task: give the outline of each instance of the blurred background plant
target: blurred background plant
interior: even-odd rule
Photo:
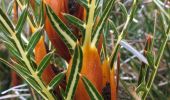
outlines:
[[[123,37],[123,41],[121,41],[121,46],[119,50],[120,56],[120,62],[119,83],[118,98],[121,100],[128,99],[126,100],[145,98],[153,100],[166,100],[170,99],[170,31],[169,33],[170,27],[170,1],[166,0],[139,0],[137,3],[137,9],[135,9],[135,14],[133,19],[131,23],[129,23],[128,27],[125,33],[127,33]],[[122,31],[129,14],[130,13],[133,0],[117,0],[114,6],[109,18],[109,22],[106,26],[106,31],[102,31],[104,32],[104,36],[106,40],[106,44],[108,55],[111,55],[115,45],[116,45],[119,36]],[[31,89],[25,91],[22,89],[29,89],[23,85],[23,87],[18,90],[23,92],[16,92],[14,88],[11,85],[11,71],[7,66],[0,62],[0,99],[9,98],[17,97],[21,99],[32,98],[29,94],[34,94],[34,91]],[[14,14],[12,8],[13,10],[13,4],[15,0],[11,1],[12,0],[0,0],[0,6],[8,15],[8,17],[13,18]],[[1,41],[0,48],[0,58],[8,60],[10,57],[7,50]],[[56,70],[63,70],[63,67],[66,68],[67,65],[64,60],[59,57],[55,58],[52,62],[57,66],[62,66]],[[36,18],[39,13],[38,9],[40,9],[40,0],[36,0],[34,12],[31,10],[28,12],[35,14]],[[27,23],[24,27],[23,31],[27,38],[31,35],[30,29]],[[143,54],[147,58],[148,64],[142,63],[140,59],[136,59],[142,57],[138,55],[139,52]],[[132,49],[132,47],[138,51],[136,54]],[[15,94],[18,96],[8,96],[8,94]],[[102,90],[106,92],[110,90],[106,88]],[[107,4],[107,0],[103,0],[104,3]],[[20,85],[25,84],[24,80]],[[5,91],[10,90],[10,93]],[[1,29],[0,34],[2,36]]]

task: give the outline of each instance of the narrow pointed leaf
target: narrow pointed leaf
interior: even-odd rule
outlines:
[[[115,0],[109,0],[107,1],[108,3],[105,9],[104,10],[104,11],[95,29],[93,33],[92,40],[92,45],[96,45],[97,44],[101,33],[106,21],[108,18],[113,6],[115,2]]]
[[[35,20],[35,16],[32,15],[34,14],[30,14],[28,10],[28,15],[27,13],[28,18],[27,18],[31,28],[33,28],[37,27],[37,23],[36,25],[34,18]],[[22,11],[24,7],[22,6],[24,6],[29,3],[26,3],[30,1],[28,0],[24,0],[25,1],[27,2],[23,2],[23,0],[18,0],[16,0]]]
[[[158,0],[153,0],[153,1],[158,7],[163,14],[164,12],[164,14],[170,21],[170,15],[169,14],[160,3],[160,1]]]
[[[7,11],[7,15],[11,15],[13,7],[14,0],[13,2],[13,0],[9,3],[6,13]]]
[[[12,45],[14,42],[10,34],[8,34],[8,31],[4,29],[2,25],[0,23],[0,30],[2,33],[1,32],[0,37],[5,41],[7,41],[11,43]]]
[[[17,69],[21,71],[24,75],[29,76],[30,76],[30,72],[29,72],[27,68],[26,70],[26,67],[19,64],[15,61],[11,59],[12,62]]]
[[[59,86],[60,91],[62,98],[62,100],[65,100],[66,96],[65,92],[63,88]]]
[[[12,54],[12,56],[14,56],[17,61],[24,66],[25,64],[22,58],[21,57],[20,53],[19,53],[15,47],[11,44],[9,42],[3,41],[8,50],[9,50],[10,54]]]
[[[139,52],[126,42],[122,40],[120,41],[120,45],[121,45],[130,52],[135,55],[136,55],[137,58],[142,61],[146,64],[148,64],[148,62],[146,58]]]
[[[37,90],[41,91],[41,89],[37,82],[33,79],[35,78],[29,77],[26,78],[27,82],[29,82],[31,86]]]
[[[24,10],[22,12],[20,17],[16,26],[16,30],[15,28],[17,35],[21,33],[22,29],[24,26],[24,24],[26,20],[28,11],[27,12],[27,7],[25,6]]]
[[[89,8],[88,3],[88,1],[86,0],[76,0],[77,2],[85,8],[88,9]]]
[[[144,91],[146,91],[146,84],[143,82],[137,87],[136,92],[138,93]]]
[[[147,52],[146,55],[147,61],[148,59],[149,66],[154,67],[155,63],[155,59],[152,53],[151,52]]]
[[[41,32],[42,32],[43,27],[42,27],[38,29],[33,35],[30,39],[29,43],[26,49],[27,53],[28,56],[32,51],[33,53],[33,50],[40,39],[42,34]]]
[[[84,76],[81,77],[83,78],[81,78],[85,86],[86,90],[89,95],[91,99],[92,100],[104,100],[101,95],[100,95],[98,91],[90,81]]]
[[[29,75],[22,72],[23,71],[17,68],[19,67],[16,67],[5,60],[1,58],[0,57],[0,62],[1,62],[15,71],[21,76],[23,77],[28,76],[29,76]]]
[[[59,83],[60,83],[63,78],[64,80],[65,74],[65,72],[62,72],[60,73],[53,78],[49,84],[48,87],[49,90],[54,90],[57,85],[59,85]]]
[[[46,5],[46,9],[48,17],[52,25],[53,26],[57,33],[65,43],[69,49],[70,52],[73,53],[73,50],[75,47],[77,39],[76,38],[72,32],[70,30],[61,20],[54,12],[50,7],[51,6]]]
[[[39,75],[40,76],[41,76],[44,70],[48,65],[53,55],[54,51],[49,53],[42,59],[42,60],[39,65],[37,69],[37,71]]]
[[[14,28],[12,23],[6,15],[2,10],[0,7],[0,24],[5,31],[9,33],[8,34],[12,35],[14,32]]]
[[[109,21],[108,21],[111,28],[112,30],[113,28],[113,30],[117,36],[119,33],[117,29],[115,24],[114,23],[110,18]]]
[[[40,6],[40,16],[38,20],[38,25],[41,26],[44,24],[44,3],[45,2],[41,1]]]
[[[95,15],[94,17],[96,20],[99,15],[101,11],[102,7],[101,6],[97,8],[96,8],[95,12],[94,16]]]
[[[72,63],[71,71],[69,77],[68,83],[66,87],[66,99],[64,100],[69,100],[73,99],[73,97],[75,93],[79,78],[79,72],[81,71],[83,58],[81,47],[77,45],[75,49],[75,50]]]
[[[124,17],[126,17],[127,19],[128,13],[125,6],[120,2],[118,3],[120,8],[122,11],[124,15]]]
[[[16,57],[16,58],[21,60],[22,59],[20,54],[14,46],[8,42],[4,41],[3,41],[5,45],[11,53],[12,54],[14,54],[12,55]]]
[[[73,16],[74,15],[66,14],[65,12],[64,16],[70,23],[76,26],[81,30],[85,30],[85,23],[79,19]]]
[[[19,74],[22,78],[24,78],[25,81],[29,83],[29,85],[30,85],[40,94],[43,94],[39,91],[41,91],[41,89],[38,85],[38,83],[36,83],[30,75],[26,75],[22,72],[21,71],[21,70],[16,68],[16,67],[4,60],[5,59],[0,58],[0,62],[1,62],[9,67]],[[42,96],[43,96],[44,95],[42,95]]]

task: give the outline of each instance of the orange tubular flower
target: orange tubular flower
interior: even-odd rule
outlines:
[[[47,33],[49,38],[51,41],[53,45],[56,49],[57,54],[58,54],[66,60],[69,61],[71,57],[69,53],[68,49],[62,40],[59,36],[55,31],[51,25],[51,24],[48,18],[47,17],[46,15],[45,22],[45,29]],[[67,13],[68,11],[68,0],[45,0],[48,5],[50,5],[50,6],[59,17],[65,24],[66,22],[66,21],[63,15],[61,14],[63,13]]]
[[[39,64],[43,58],[47,53],[45,46],[44,39],[44,38],[43,36],[37,44],[35,48],[35,59],[37,64]],[[47,85],[52,79],[55,75],[55,74],[52,69],[51,65],[48,65],[48,66],[44,71],[42,75],[42,78]]]
[[[70,11],[72,9],[69,9],[68,4],[70,2],[75,2],[71,0],[70,1],[68,0],[45,0],[46,4],[47,4],[54,10],[55,14],[57,14],[60,19],[66,24],[68,24],[66,20],[62,14],[63,13],[69,13],[77,17],[82,20],[85,18],[84,10],[83,6],[82,8],[79,4],[76,4],[74,5],[76,10]],[[71,54],[70,56],[68,49],[60,37],[55,31],[52,26],[48,18],[46,16],[45,19],[45,29],[47,33],[49,38],[56,49],[57,54],[58,54],[62,57],[68,62],[69,62],[71,58]],[[80,37],[79,30],[73,26],[70,27],[73,29],[73,33],[80,39]],[[101,49],[99,51],[101,50],[102,44],[102,38],[100,38],[99,47],[97,48]]]
[[[110,83],[110,72],[109,61],[105,59],[103,62],[102,66],[102,70],[103,80],[102,84],[104,84],[101,86],[105,87],[107,83]]]
[[[98,49],[95,47],[93,47],[89,44],[85,45],[81,48],[84,48],[82,49],[83,53],[83,58],[82,69],[80,73],[88,78],[93,84],[99,92],[100,93],[102,93],[102,77],[103,79],[102,74],[101,63],[100,58],[100,54],[99,56],[102,47],[103,37],[104,36],[101,36],[99,42]],[[75,94],[74,98],[76,99],[74,100],[90,100],[90,98],[86,90],[82,81],[83,80],[79,80],[77,88]],[[82,19],[83,21],[86,17],[86,14],[85,9],[79,13],[78,12],[78,16],[82,16],[83,17]],[[71,61],[68,68],[67,76],[66,74],[67,82],[70,74],[72,63]]]
[[[47,53],[44,41],[44,37],[43,35],[37,44],[35,48],[35,60],[37,65],[39,65],[41,61]],[[46,84],[47,84],[52,80],[55,75],[55,74],[52,69],[52,66],[50,65],[49,64],[47,68],[46,68],[42,74],[42,78],[45,83]],[[35,7],[35,0],[30,0],[31,5],[34,10]],[[33,28],[31,28],[31,32],[34,33],[35,29]]]
[[[80,73],[88,78],[93,84],[100,93],[102,93],[102,88],[104,88],[107,82],[109,82],[114,90],[115,90],[115,87],[114,70],[110,71],[109,66],[109,61],[104,61],[103,65],[102,63],[101,65],[100,53],[102,46],[103,41],[103,37],[101,34],[100,38],[98,48],[91,46],[91,44],[84,45],[82,48],[83,52],[83,60],[82,69]],[[63,22],[67,25],[67,23],[62,13],[69,13],[77,17],[82,20],[85,20],[86,16],[86,13],[84,8],[77,4],[74,5],[76,10],[72,12],[70,8],[69,10],[68,3],[72,1],[73,0],[45,0],[46,2],[53,10]],[[45,28],[47,32],[49,38],[56,49],[58,54],[69,62],[68,71],[66,77],[67,82],[68,80],[71,69],[72,61],[71,57],[68,51],[68,49],[57,33],[55,31],[51,25],[51,24],[48,18],[46,16],[45,21]],[[89,100],[90,98],[88,95],[83,83],[82,80],[79,80],[76,92],[74,97],[75,99],[76,100]],[[78,37],[79,35],[79,30],[73,26],[70,27],[73,29],[73,33],[77,36],[79,40],[82,40]],[[110,75],[111,73],[111,77]]]
[[[82,69],[80,73],[88,78],[93,84],[97,89],[99,92],[100,94],[102,91],[102,75],[101,64],[100,57],[98,53],[98,51],[96,47],[92,47],[89,45],[87,45],[83,47],[83,58]],[[90,100],[90,97],[89,97],[87,92],[82,81],[83,80],[79,80],[77,88],[75,95],[75,100]],[[67,76],[66,74],[67,82],[70,74],[72,63],[70,63],[68,69]]]

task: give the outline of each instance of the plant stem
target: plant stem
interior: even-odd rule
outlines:
[[[111,60],[110,61],[110,65],[112,69],[113,67],[114,61],[116,60],[118,51],[120,47],[119,42],[120,44],[120,42],[124,37],[126,33],[126,31],[128,27],[128,25],[132,19],[133,19],[135,10],[137,6],[137,0],[134,0],[133,2],[132,9],[131,7],[132,11],[131,10],[130,15],[127,16],[127,20],[126,20],[125,24],[121,33],[118,37],[118,39],[115,46],[111,56],[110,58]]]
[[[12,38],[13,38],[15,42],[17,47],[20,52],[23,59],[31,74],[31,75],[35,80],[41,88],[44,95],[45,93],[46,96],[48,97],[46,97],[42,95],[40,95],[47,99],[48,98],[50,100],[54,100],[54,98],[52,94],[43,83],[41,79],[38,75],[33,69],[31,66],[29,59],[27,57],[27,53],[25,52],[24,51],[21,45],[20,44],[20,43],[15,34],[16,33],[12,34]],[[36,92],[40,92],[36,89],[34,89],[38,91]]]
[[[151,74],[151,76],[147,84],[146,90],[145,90],[143,95],[142,98],[143,99],[145,100],[147,95],[148,95],[149,92],[154,81],[155,77],[157,73],[158,68],[163,54],[165,48],[168,40],[168,34],[170,34],[170,25],[169,25],[166,36],[163,38],[163,43],[160,48],[159,51],[159,52],[155,65],[153,70]]]
[[[12,38],[13,38],[17,46],[17,47],[19,50],[23,59],[26,64],[26,65],[28,68],[31,74],[31,75],[41,88],[42,90],[41,92],[39,91],[35,88],[34,88],[44,99],[55,100],[55,98],[52,94],[44,84],[41,79],[42,78],[38,76],[38,75],[31,66],[29,59],[27,57],[27,52],[25,52],[20,44],[20,43],[15,34],[16,33],[12,34]],[[30,17],[27,17],[28,22],[33,32],[34,32],[39,28],[36,28],[36,27],[31,21]],[[19,0],[15,0],[19,3],[18,4],[22,10],[25,8],[21,3]]]
[[[90,9],[88,13],[89,13],[89,15],[87,21],[86,29],[85,38],[84,45],[86,45],[89,44],[87,45],[91,44],[91,37],[94,24],[94,14],[96,6],[95,7],[96,0],[92,0],[90,5]]]

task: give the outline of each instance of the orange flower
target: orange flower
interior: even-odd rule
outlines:
[[[84,75],[90,80],[100,93],[102,92],[102,73],[101,64],[100,57],[98,53],[98,49],[97,51],[96,47],[92,47],[88,45],[83,47],[83,58],[82,69],[80,73],[83,75]],[[82,80],[79,80],[77,88],[75,95],[75,100],[88,100],[91,98],[88,95],[83,83]],[[68,69],[67,76],[66,74],[67,78],[67,82],[68,80],[71,69],[72,62],[71,64],[70,62]]]
[[[35,59],[37,64],[41,64],[40,63],[43,58],[47,53],[45,46],[44,39],[44,37],[41,37],[41,38],[37,44],[35,48]],[[55,74],[52,69],[51,65],[49,64],[48,66],[44,71],[42,75],[42,78],[46,84],[47,84],[52,80],[55,75]]]
[[[51,24],[48,18],[47,17],[46,15],[45,22],[45,29],[47,33],[49,38],[51,41],[53,45],[56,49],[57,54],[58,54],[66,60],[69,61],[71,57],[69,53],[68,49],[62,40],[59,36],[55,31],[51,25]],[[61,14],[64,13],[68,13],[68,0],[45,0],[48,5],[52,8],[55,13],[56,14],[57,14],[62,21],[66,24],[66,21],[63,15]]]

